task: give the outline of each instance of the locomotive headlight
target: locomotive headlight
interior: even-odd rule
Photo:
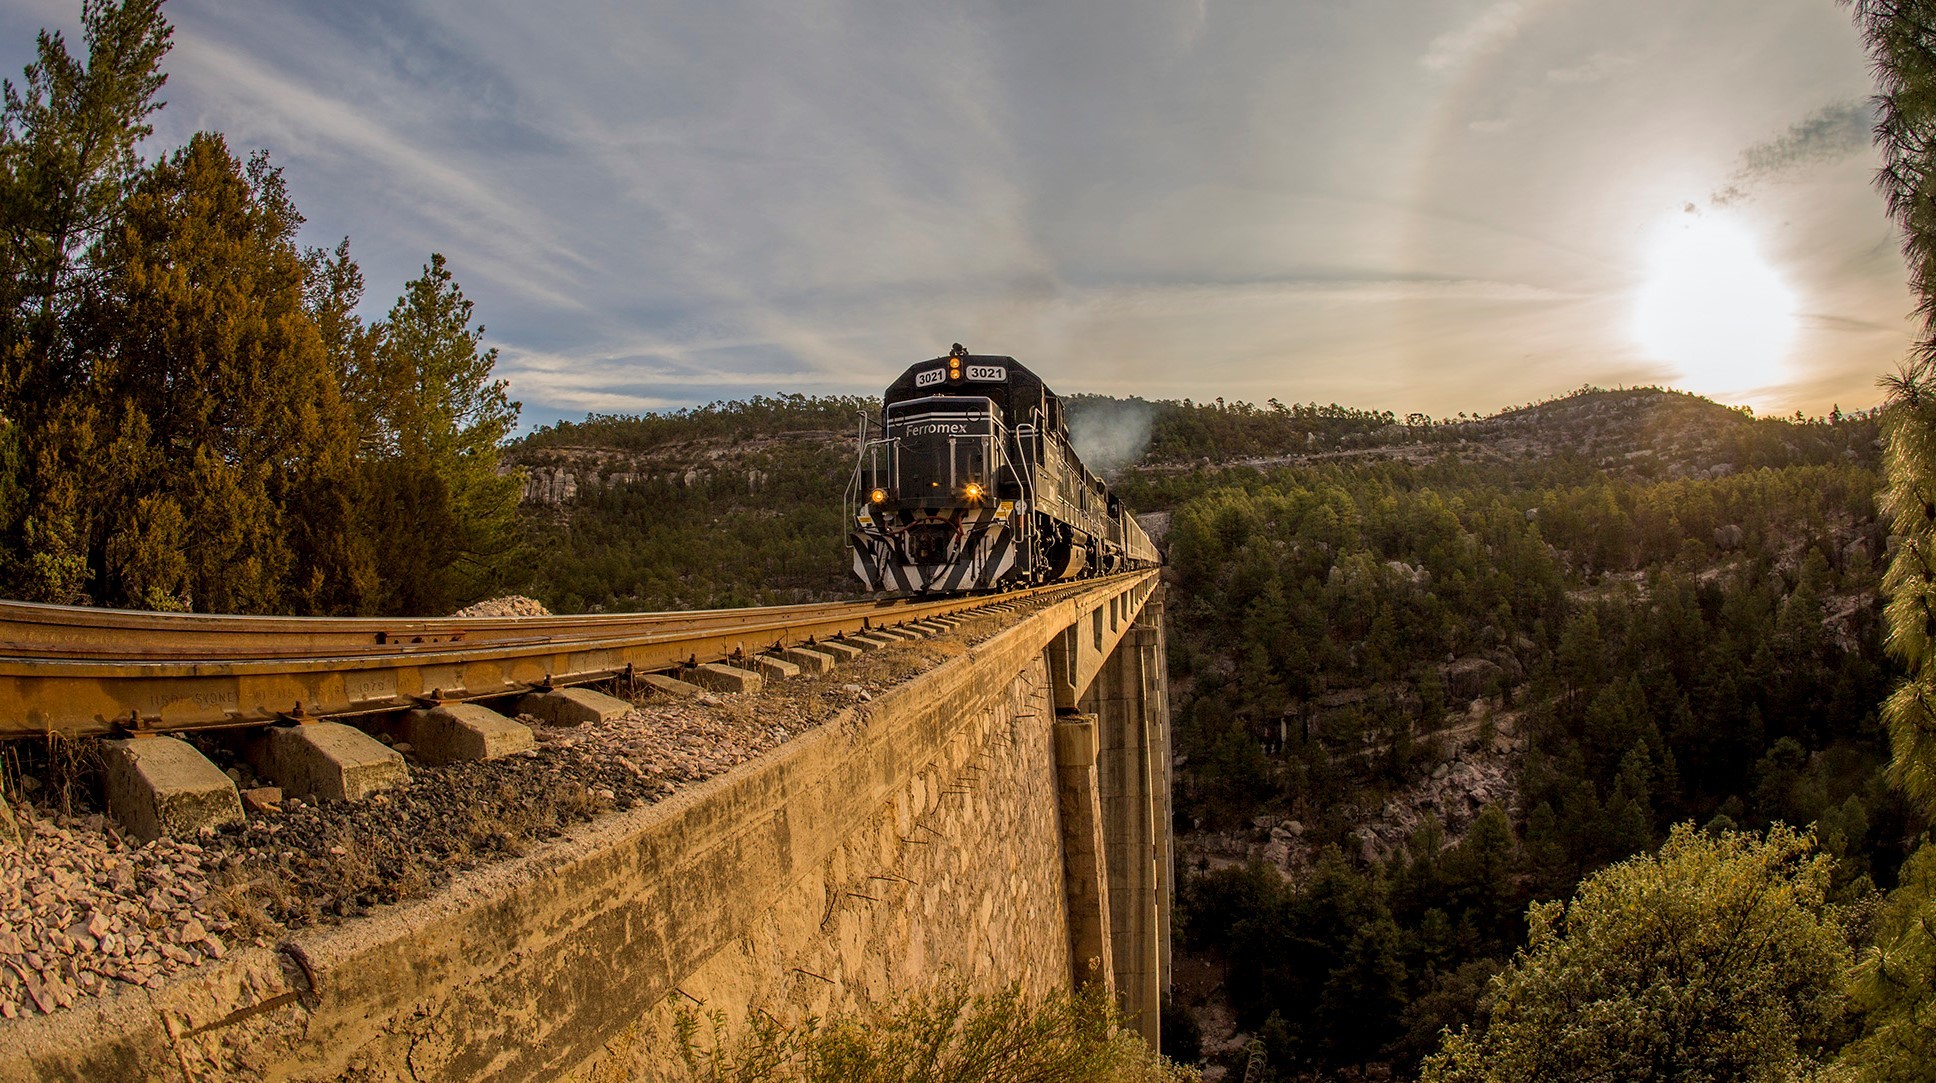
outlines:
[[[885,489],[875,488],[870,492],[869,497],[870,503],[878,505],[886,502],[888,495]]]
[[[973,482],[968,482],[963,489],[963,495],[969,502],[979,502],[984,494],[983,488],[977,483]]]

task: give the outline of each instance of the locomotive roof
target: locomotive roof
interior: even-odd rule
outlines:
[[[963,372],[974,366],[995,366],[1005,370],[1006,376],[1002,382],[1014,386],[1039,388],[1044,397],[1055,398],[1055,393],[1031,370],[1011,356],[962,353],[943,355],[913,364],[887,387],[885,401],[889,403],[938,393],[947,394],[976,393],[978,381],[947,381],[945,385],[924,385],[917,387],[916,378],[919,374],[947,368],[951,360],[961,361]]]

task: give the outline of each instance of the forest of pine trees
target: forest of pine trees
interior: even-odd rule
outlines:
[[[1683,824],[1714,834],[1812,824],[1827,898],[1853,907],[1894,879],[1921,821],[1881,776],[1889,755],[1877,709],[1889,686],[1877,617],[1884,533],[1874,514],[1876,423],[1854,419],[1810,426],[1816,460],[1713,477],[1656,479],[1578,468],[1569,455],[1525,463],[1375,462],[1173,474],[1131,472],[1121,484],[1132,500],[1195,489],[1173,508],[1168,544],[1179,830],[1246,836],[1255,820],[1300,822],[1316,863],[1289,880],[1272,867],[1192,865],[1180,874],[1182,948],[1218,964],[1238,1024],[1262,1037],[1279,1079],[1388,1063],[1407,1076],[1438,1047],[1440,1032],[1484,1016],[1491,982],[1527,940],[1529,905],[1561,902],[1608,865],[1651,852]],[[1358,840],[1364,818],[1444,762],[1443,732],[1470,719],[1470,699],[1485,719],[1511,719],[1518,742],[1514,800],[1456,826],[1428,819],[1389,857],[1365,861]],[[1800,425],[1774,419],[1750,423],[1771,443],[1799,443]]]
[[[0,594],[25,600],[180,610],[312,614],[442,614],[487,592],[517,560],[519,479],[498,474],[498,448],[518,416],[444,257],[435,254],[383,320],[365,322],[356,312],[365,285],[344,241],[334,252],[302,251],[295,238],[303,219],[266,154],[240,158],[219,133],[199,132],[184,147],[144,158],[172,32],[157,0],[86,0],[83,55],[45,31],[21,83],[7,82],[0,126]]]

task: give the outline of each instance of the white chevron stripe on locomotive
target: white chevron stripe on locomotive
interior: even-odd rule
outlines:
[[[1013,569],[1016,551],[1012,529],[992,508],[967,509],[953,525],[958,535],[949,545],[946,562],[924,566],[907,561],[899,538],[870,532],[855,532],[851,537],[855,573],[871,591],[892,591],[900,593],[930,593],[993,588]]]

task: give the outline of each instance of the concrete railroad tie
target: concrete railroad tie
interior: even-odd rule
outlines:
[[[809,649],[816,652],[832,656],[836,661],[848,661],[869,649],[845,641],[837,640],[827,640],[815,644]]]
[[[401,735],[413,746],[414,754],[425,763],[439,765],[463,761],[495,759],[534,748],[534,734],[529,727],[479,705],[471,703],[451,703],[428,709],[407,712],[398,725]]]
[[[314,795],[318,800],[358,800],[406,781],[408,773],[401,755],[359,729],[340,723],[321,721],[298,725],[270,726],[247,742],[244,755],[258,774],[274,781],[287,794],[294,796]]]
[[[147,842],[166,835],[191,836],[205,826],[212,827],[245,819],[239,797],[231,779],[187,742],[163,735],[101,741],[105,770],[105,792],[110,813],[127,831]]]
[[[621,717],[632,709],[632,705],[623,700],[588,689],[572,687],[525,695],[518,700],[517,709],[520,714],[528,714],[542,719],[552,726],[574,726],[590,723],[602,723]]]
[[[646,674],[640,679],[655,693],[673,696],[677,698],[693,698],[705,693],[705,690],[697,685],[662,674]]]
[[[759,674],[768,680],[775,680],[798,676],[803,669],[799,664],[781,658],[764,655],[750,655],[743,660],[742,668]]]
[[[715,692],[736,693],[758,693],[763,685],[763,678],[759,673],[718,663],[706,663],[682,673],[683,680]]]
[[[776,656],[800,666],[803,671],[817,675],[829,672],[835,667],[836,658],[833,653],[817,648],[796,647],[780,650]]]

